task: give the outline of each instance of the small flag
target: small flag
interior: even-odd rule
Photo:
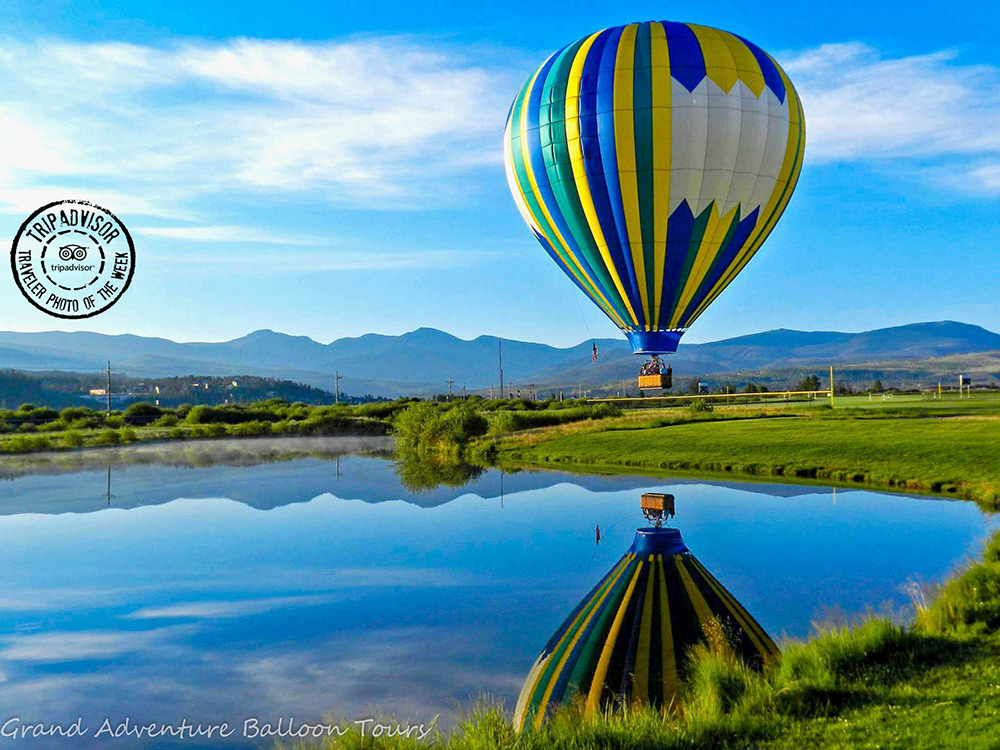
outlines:
[[[598,360],[598,348],[596,342],[593,343],[592,358],[592,362],[597,364]]]

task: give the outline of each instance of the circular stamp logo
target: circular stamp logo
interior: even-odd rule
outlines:
[[[49,204],[32,213],[19,228],[12,245],[11,265],[15,281],[23,296],[37,308],[50,315],[62,318],[87,318],[106,311],[120,299],[131,282],[135,265],[134,243],[125,226],[108,210],[86,201],[64,200]]]

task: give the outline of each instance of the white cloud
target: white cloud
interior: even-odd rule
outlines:
[[[14,636],[6,640],[6,645],[0,648],[0,658],[12,661],[24,661],[50,663],[98,659],[111,659],[127,653],[143,651],[155,644],[168,642],[178,635],[193,632],[188,626],[173,626],[147,631],[66,631]]]
[[[191,198],[236,190],[270,193],[306,192],[318,199],[356,205],[436,205],[459,192],[448,182],[484,164],[500,162],[498,141],[513,82],[505,71],[436,49],[424,42],[395,37],[321,43],[240,39],[156,47],[118,43],[90,44],[44,39],[24,44],[10,39],[0,42],[0,74],[5,82],[0,98],[0,121],[6,140],[0,148],[0,177],[5,185],[0,200],[9,211],[21,212],[28,199],[20,193],[40,189],[42,181],[64,194],[76,184],[90,188],[110,183],[121,196],[145,196],[149,204],[133,203],[132,214],[164,215]]]
[[[962,65],[950,50],[899,58],[885,58],[876,50],[860,43],[828,44],[783,58],[783,64],[802,97],[807,127],[807,159],[816,162],[859,162],[894,159],[907,168],[925,168],[946,182],[961,182],[968,191],[997,193],[1000,157],[1000,70],[987,65]]]
[[[233,225],[165,227],[139,227],[132,231],[137,235],[200,243],[204,242],[241,243],[286,245],[316,245],[321,241],[317,238],[286,236],[268,229]]]
[[[337,601],[338,595],[302,595],[294,596],[274,597],[236,601],[232,600],[219,600],[181,603],[159,607],[146,607],[127,615],[126,619],[231,619],[261,614],[290,607],[313,606]]]
[[[222,271],[230,275],[295,275],[322,272],[353,271],[436,270],[470,266],[503,256],[501,252],[474,250],[450,250],[386,251],[381,249],[351,251],[335,249],[327,249],[311,251],[258,252],[240,257],[238,263],[227,253],[189,253],[172,248],[165,260],[192,268]]]

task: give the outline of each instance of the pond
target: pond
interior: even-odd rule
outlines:
[[[808,636],[813,620],[844,621],[872,609],[905,612],[913,585],[936,582],[970,557],[997,523],[971,503],[812,486],[526,471],[506,475],[488,470],[461,486],[409,491],[380,445],[298,440],[130,448],[50,460],[4,459],[0,466],[0,720],[69,724],[80,718],[90,735],[72,740],[17,740],[18,747],[101,747],[108,739],[93,737],[104,722],[232,724],[321,720],[325,714],[350,721],[391,714],[404,722],[446,724],[480,695],[494,696],[512,707],[524,676],[554,628],[628,548],[642,520],[637,501],[644,490],[675,494],[678,526],[688,547],[776,639]],[[227,740],[113,740],[115,747],[256,747],[239,735]],[[340,455],[361,448],[368,455]]]

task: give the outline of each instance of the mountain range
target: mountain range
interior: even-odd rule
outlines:
[[[95,372],[104,368],[108,360],[119,374],[137,377],[256,375],[289,379],[333,391],[335,372],[342,374],[341,390],[350,394],[425,395],[445,391],[450,377],[456,389],[483,390],[498,382],[498,338],[486,335],[468,341],[433,328],[421,328],[399,336],[368,334],[322,344],[310,338],[260,330],[230,341],[181,343],[161,338],[81,332],[0,332],[0,370]],[[857,333],[779,329],[702,344],[684,344],[669,358],[676,376],[753,377],[766,380],[778,371],[789,376],[834,365],[875,378],[881,371],[918,372],[928,380],[974,369],[982,379],[1000,380],[1000,335],[978,326],[950,321],[918,323]],[[505,384],[519,390],[532,383],[541,389],[610,388],[633,379],[640,363],[623,339],[597,339],[566,348],[513,340],[502,341]],[[598,364],[591,361],[592,343],[599,347]]]

